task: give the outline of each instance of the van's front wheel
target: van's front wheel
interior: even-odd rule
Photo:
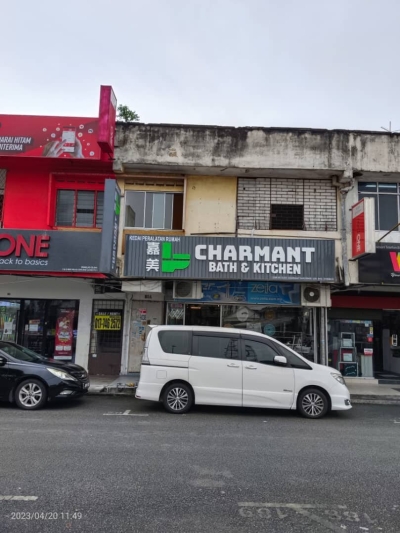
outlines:
[[[189,411],[193,404],[193,395],[192,391],[189,386],[183,383],[173,383],[166,388],[163,395],[163,403],[164,407],[168,412],[176,414],[181,414],[185,413]]]
[[[321,418],[326,415],[329,409],[329,404],[327,396],[322,391],[318,389],[311,388],[303,391],[300,395],[298,399],[298,410],[301,415],[307,418],[311,418],[316,419]]]

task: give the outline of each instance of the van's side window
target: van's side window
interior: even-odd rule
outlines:
[[[232,359],[239,359],[238,339],[231,337],[205,336],[201,335],[195,335],[193,344],[194,350],[193,355],[204,357]]]
[[[271,348],[268,344],[260,342],[244,339],[242,340],[243,346],[243,359],[248,362],[255,362],[272,365],[274,360],[274,356],[279,355],[273,348]]]
[[[188,355],[190,354],[190,332],[186,331],[170,330],[165,330],[158,333],[159,340],[163,351],[166,353],[170,353]]]
[[[282,355],[286,357],[289,365],[294,368],[312,370],[312,369],[307,363],[285,348],[279,345],[279,349]]]

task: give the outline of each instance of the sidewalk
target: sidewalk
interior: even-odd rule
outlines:
[[[396,404],[400,405],[400,385],[388,385],[378,384],[378,380],[372,379],[371,380],[365,379],[347,379],[346,384],[350,392],[352,403],[373,404]]]
[[[90,387],[88,393],[96,395],[134,395],[136,387],[141,373],[132,373],[132,374],[116,376],[90,376]]]
[[[396,404],[400,405],[400,386],[394,385],[379,385],[377,380],[358,379],[347,379],[346,384],[351,394],[352,403],[367,404],[380,404],[387,405]],[[132,374],[117,376],[107,376],[103,377],[91,376],[90,379],[91,384],[89,390],[89,394],[98,395],[134,395],[136,387],[140,377],[140,373],[132,373]]]

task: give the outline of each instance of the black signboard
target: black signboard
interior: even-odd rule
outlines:
[[[335,240],[260,238],[153,236],[149,235],[128,235],[126,239],[125,276],[143,278],[209,280],[260,280],[264,281],[281,280],[330,282],[335,280]]]
[[[39,231],[3,229],[0,234],[0,271],[51,272],[83,272],[87,273],[94,272],[100,272],[99,267],[100,251],[102,235],[100,232],[57,231]]]
[[[359,283],[381,284],[400,285],[400,244],[392,243],[376,243],[376,253],[364,257],[358,260],[359,272]]]

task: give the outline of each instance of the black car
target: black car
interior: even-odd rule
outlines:
[[[13,342],[5,341],[0,341],[0,400],[14,402],[22,409],[34,410],[43,407],[48,400],[63,398],[75,398],[88,392],[90,383],[87,372],[81,366],[70,363],[64,363],[43,357],[28,349]]]

